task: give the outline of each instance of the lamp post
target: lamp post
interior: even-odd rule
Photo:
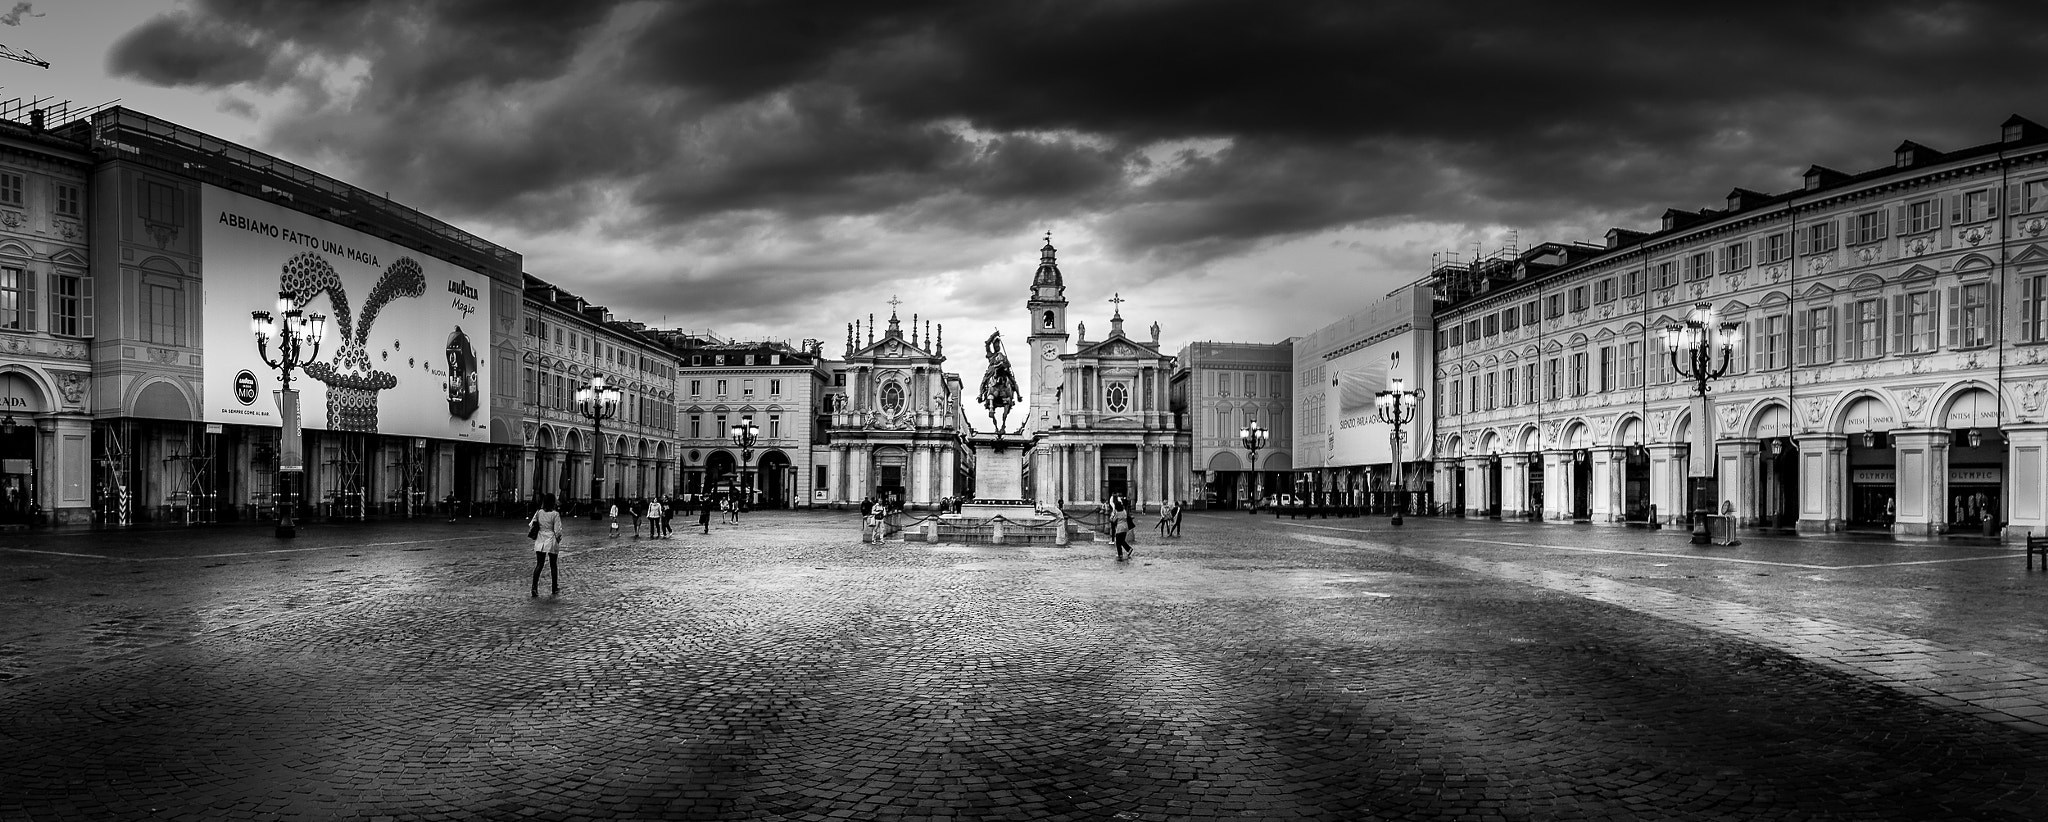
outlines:
[[[1258,502],[1259,478],[1257,468],[1257,452],[1268,442],[1269,431],[1260,425],[1255,419],[1251,419],[1239,432],[1242,446],[1247,450],[1252,479],[1252,498],[1251,511],[1255,513]]]
[[[1407,503],[1407,492],[1403,478],[1404,460],[1403,445],[1405,441],[1404,426],[1414,422],[1417,416],[1420,400],[1425,393],[1421,390],[1406,390],[1403,378],[1395,377],[1390,380],[1389,388],[1375,393],[1375,409],[1378,420],[1391,426],[1390,443],[1392,462],[1392,482],[1395,487],[1396,498],[1390,524],[1398,527],[1403,523],[1402,515]]]
[[[581,414],[592,421],[593,427],[593,473],[591,481],[591,497],[593,505],[590,516],[593,521],[602,518],[604,440],[602,434],[602,422],[613,417],[617,411],[621,397],[619,389],[607,385],[604,376],[600,374],[592,377],[587,385],[577,390],[576,396]]]
[[[294,491],[304,471],[298,392],[292,388],[293,371],[316,359],[325,330],[327,317],[319,313],[307,314],[288,292],[279,291],[276,312],[252,311],[252,327],[260,357],[268,366],[280,370],[281,388],[277,393],[277,402],[282,422],[281,441],[278,453],[278,518],[275,530],[275,537],[290,538],[297,536],[294,512],[297,504]],[[277,351],[274,359],[270,352],[273,344]]]
[[[740,490],[743,502],[751,502],[751,487],[746,477],[747,465],[752,456],[752,449],[758,437],[759,430],[750,417],[745,417],[731,427],[731,438],[733,443],[741,449],[740,460]]]
[[[1712,421],[1708,382],[1725,374],[1732,360],[1732,353],[1737,341],[1737,325],[1729,322],[1715,323],[1711,304],[1699,303],[1687,314],[1683,324],[1666,326],[1661,330],[1662,340],[1671,357],[1674,370],[1682,377],[1693,381],[1696,393],[1694,429],[1701,445],[1695,451],[1709,449],[1714,439],[1710,432]],[[1696,453],[1689,462],[1688,471],[1692,497],[1691,508],[1693,517],[1692,544],[1707,544],[1711,542],[1703,508],[1706,480],[1710,475],[1711,454]]]

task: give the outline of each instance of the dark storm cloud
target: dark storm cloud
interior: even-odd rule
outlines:
[[[605,196],[633,205],[644,228],[748,212],[799,219],[898,215],[968,227],[1030,211],[1092,216],[1118,247],[1193,262],[1332,227],[1413,220],[1531,224],[1710,205],[1731,187],[1784,191],[1813,162],[1853,171],[1881,164],[1900,138],[1952,149],[1992,140],[1998,120],[2038,100],[2048,5],[1975,2],[1632,4],[1493,2],[1248,2],[1244,0],[818,3],[813,0],[639,4],[532,2],[314,2],[203,0],[190,13],[151,20],[122,40],[113,59],[124,72],[159,83],[221,86],[268,82],[293,69],[309,90],[326,78],[319,67],[359,58],[369,74],[346,106],[311,104],[277,132],[283,146],[331,155],[364,184],[391,187],[427,209],[508,222],[562,221]],[[1157,145],[1210,140],[1220,148],[1160,158]]]
[[[166,85],[226,86],[241,83],[262,82],[272,66],[272,52],[254,42],[253,37],[218,22],[184,15],[166,15],[144,23],[117,41],[110,53],[109,70],[116,75],[129,75]]]

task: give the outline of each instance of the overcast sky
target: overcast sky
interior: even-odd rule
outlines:
[[[526,268],[630,319],[745,338],[821,339],[838,356],[848,322],[891,309],[945,324],[950,369],[979,380],[982,338],[1000,328],[1015,358],[1028,331],[1022,306],[1045,231],[1059,248],[1074,320],[1101,338],[1117,292],[1133,337],[1157,320],[1169,353],[1194,340],[1273,342],[1314,330],[1427,273],[1435,253],[1491,252],[1512,242],[1599,240],[1608,227],[1653,228],[1663,209],[1718,206],[1732,187],[1783,192],[1813,163],[1853,172],[1885,164],[1901,139],[1949,150],[1992,141],[2013,112],[2048,123],[2048,4],[1979,2],[1568,3],[1564,2],[1285,2],[1224,0],[606,2],[601,0],[69,0],[20,4],[0,19],[0,42],[51,61],[52,70],[0,62],[0,97],[50,97],[86,106],[112,100],[280,156],[411,205],[525,255]]]

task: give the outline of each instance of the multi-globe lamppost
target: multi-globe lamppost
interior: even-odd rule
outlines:
[[[1404,463],[1403,445],[1405,441],[1403,427],[1415,421],[1423,393],[1420,389],[1406,390],[1403,378],[1390,379],[1389,388],[1375,392],[1375,409],[1378,420],[1391,426],[1390,445],[1392,468],[1391,484],[1396,488],[1390,524],[1399,527],[1403,522],[1403,512],[1407,504],[1406,485],[1403,477]]]
[[[616,415],[622,394],[617,388],[608,386],[603,375],[594,375],[587,385],[577,390],[576,397],[581,414],[593,422],[593,458],[591,488],[592,508],[590,518],[596,520],[604,516],[603,493],[604,439],[602,433],[602,422]]]
[[[1259,497],[1259,475],[1257,467],[1257,452],[1268,443],[1269,431],[1258,423],[1255,419],[1251,419],[1239,432],[1242,446],[1247,450],[1252,486],[1250,490],[1252,497],[1251,510],[1255,512]]]
[[[730,431],[732,442],[741,449],[739,485],[740,493],[744,502],[751,503],[753,498],[747,476],[747,466],[752,457],[752,450],[758,438],[759,430],[750,417],[745,417],[732,426]]]
[[[1694,381],[1696,393],[1693,412],[1695,441],[1688,467],[1693,525],[1691,544],[1708,544],[1711,540],[1705,520],[1711,503],[1706,498],[1705,483],[1713,474],[1711,470],[1713,455],[1707,452],[1713,445],[1711,403],[1708,394],[1708,382],[1726,374],[1738,339],[1737,324],[1729,322],[1715,323],[1712,306],[1701,302],[1688,312],[1682,325],[1665,326],[1661,331],[1663,343],[1670,354],[1675,371],[1682,377]],[[1715,354],[1718,349],[1719,363],[1715,365]]]
[[[280,371],[282,388],[275,394],[282,422],[281,442],[278,452],[278,516],[275,537],[288,538],[296,536],[294,512],[298,501],[293,493],[304,471],[301,426],[297,391],[291,387],[293,371],[316,359],[325,330],[325,316],[318,313],[307,314],[288,293],[280,291],[275,312],[252,311],[252,326],[260,357],[267,365]],[[274,359],[269,352],[274,343],[277,355]],[[248,385],[246,389],[253,393],[254,385]]]

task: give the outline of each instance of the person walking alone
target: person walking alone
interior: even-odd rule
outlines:
[[[533,514],[530,523],[537,524],[538,528],[533,538],[535,561],[530,590],[530,597],[538,597],[538,584],[543,565],[550,569],[551,595],[558,593],[559,585],[557,558],[559,548],[564,531],[562,518],[557,509],[556,497],[551,492],[543,495],[540,509]]]
[[[1116,495],[1111,498],[1109,515],[1111,528],[1116,548],[1116,559],[1120,561],[1126,560],[1135,553],[1129,541],[1130,534],[1134,527],[1134,519],[1127,499],[1120,495]]]
[[[708,535],[711,516],[715,506],[715,502],[710,494],[704,494],[700,504],[699,522],[704,534]]]

